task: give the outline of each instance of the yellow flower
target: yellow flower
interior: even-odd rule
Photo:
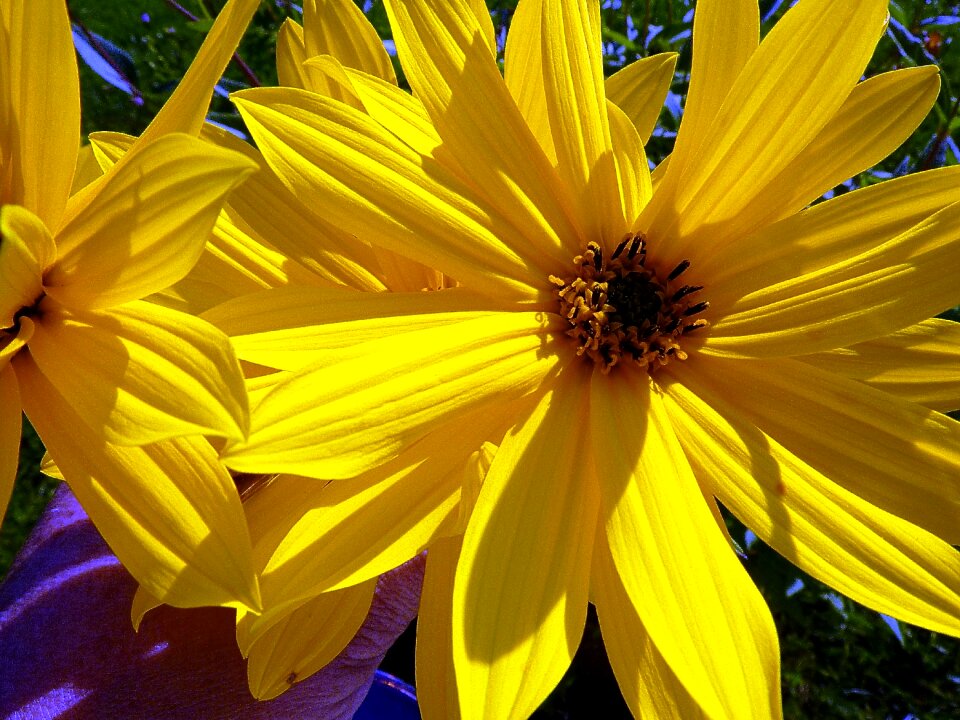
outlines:
[[[261,582],[297,587],[302,595],[354,586],[413,548],[430,545],[418,650],[420,695],[425,717],[526,717],[560,679],[579,641],[588,600],[595,604],[613,667],[627,702],[641,716],[779,717],[778,644],[769,612],[725,539],[715,498],[796,565],[870,607],[943,633],[960,634],[957,473],[959,424],[920,404],[947,402],[899,379],[914,362],[940,387],[951,370],[928,365],[928,356],[956,356],[954,327],[924,319],[957,302],[952,277],[960,264],[958,170],[935,171],[884,183],[803,210],[825,190],[874,163],[897,146],[927,112],[939,86],[934,69],[917,67],[858,83],[885,21],[886,1],[802,0],[758,46],[758,10],[753,0],[698,2],[690,92],[674,154],[651,179],[635,119],[611,102],[602,77],[598,4],[585,0],[522,0],[507,42],[504,78],[497,69],[492,23],[481,3],[389,0],[387,6],[412,99],[383,83],[346,72],[364,107],[288,88],[240,92],[236,101],[267,161],[295,195],[342,230],[454,277],[462,287],[423,293],[362,293],[292,289],[241,300],[220,315],[245,359],[287,372],[254,396],[250,439],[229,445],[223,458],[234,469],[331,479],[311,517],[337,546],[316,557],[313,532],[288,513],[311,488],[302,481],[274,494],[277,538]],[[853,379],[886,372],[901,398]]]
[[[17,1],[0,8],[0,148],[0,464],[0,507],[6,503],[16,470],[22,408],[96,525],[131,572],[158,596],[175,603],[260,605],[247,531],[232,480],[205,436],[241,439],[248,428],[247,400],[238,363],[227,338],[203,320],[141,300],[183,277],[197,260],[226,195],[255,168],[242,156],[212,147],[181,132],[198,132],[218,71],[211,56],[222,55],[221,71],[236,44],[202,54],[206,64],[194,72],[194,81],[184,83],[152,128],[118,164],[71,195],[80,141],[78,76],[69,20],[63,0]],[[242,32],[257,2],[233,0],[230,26]],[[213,75],[206,90],[196,75]]]

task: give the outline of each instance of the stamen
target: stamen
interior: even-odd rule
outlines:
[[[676,279],[678,277],[689,268],[690,264],[690,260],[683,260],[672,270],[667,279],[671,281]]]
[[[650,373],[673,359],[684,361],[688,356],[678,343],[679,337],[709,325],[705,319],[685,320],[709,307],[706,301],[695,302],[690,299],[704,288],[698,285],[672,286],[672,282],[690,267],[690,262],[685,260],[678,264],[665,280],[661,280],[655,268],[646,266],[646,238],[641,234],[626,236],[615,248],[608,261],[604,261],[602,248],[596,243],[590,242],[583,253],[574,258],[575,276],[564,278],[551,275],[548,280],[557,288],[561,314],[570,324],[566,334],[578,341],[576,355],[589,358],[601,366],[601,372],[608,373],[619,364],[624,354]]]

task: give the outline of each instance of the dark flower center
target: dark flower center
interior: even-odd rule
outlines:
[[[608,373],[625,355],[643,368],[652,371],[664,365],[671,359],[686,359],[687,355],[681,348],[679,341],[682,336],[709,325],[705,319],[693,317],[707,308],[709,304],[692,299],[703,287],[683,284],[679,279],[689,266],[689,261],[680,262],[664,279],[660,277],[655,268],[646,266],[645,238],[641,235],[628,235],[617,247],[608,261],[604,261],[602,249],[597,243],[589,243],[584,253],[574,258],[575,274],[564,278],[551,275],[550,280],[557,289],[561,315],[566,318],[570,326],[566,334],[578,341],[577,354],[588,358],[601,365],[601,372]]]

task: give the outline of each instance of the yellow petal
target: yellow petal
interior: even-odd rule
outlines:
[[[271,605],[307,597],[318,592],[338,589],[374,578],[415,557],[445,532],[459,529],[460,490],[474,450],[493,437],[498,440],[518,415],[529,409],[529,404],[509,403],[501,413],[477,412],[435,431],[395,459],[355,479],[331,482],[307,494],[289,489],[293,483],[317,485],[314,481],[281,477],[249,499],[248,514],[252,517],[266,507],[272,521],[257,520],[255,554],[258,559],[268,554],[261,573],[261,586],[265,604]]]
[[[326,54],[312,57],[304,63],[305,78],[306,82],[304,88],[309,91],[329,97],[361,110],[363,106],[346,73],[346,67],[336,58]]]
[[[246,399],[240,370],[226,336],[202,320],[149,303],[133,302],[107,311],[71,313],[51,302],[42,303],[40,321],[27,347],[45,377],[85,421],[90,428],[97,428],[107,441],[124,445],[149,443],[173,436],[200,434],[242,438],[246,427]]]
[[[131,622],[135,631],[139,631],[140,624],[147,613],[163,604],[147,590],[143,586],[138,584],[131,606]]]
[[[11,328],[15,323],[15,316],[21,309],[33,306],[43,293],[42,280],[43,273],[52,263],[56,256],[56,248],[48,230],[39,218],[24,207],[13,205],[5,205],[0,208],[0,329]]]
[[[865,0],[855,3],[837,3],[833,0],[807,0],[790,8],[751,56],[707,129],[701,135],[698,149],[684,168],[680,146],[675,149],[670,174],[682,172],[677,178],[676,191],[655,223],[640,224],[652,237],[669,238],[673,255],[665,260],[679,262],[687,248],[706,241],[740,236],[757,228],[752,218],[743,213],[757,189],[766,187],[822,130],[858,83],[884,26],[888,4],[886,0]]]
[[[259,700],[272,699],[324,667],[344,649],[356,633],[370,608],[376,583],[375,579],[362,584],[335,592],[321,594],[297,608],[258,637],[249,650],[247,666],[248,681],[251,694]]]
[[[795,213],[833,187],[882,160],[895,150],[916,128],[928,113],[936,98],[940,85],[938,67],[924,66],[889,72],[869,79],[857,85],[826,127],[764,188],[754,188],[755,195],[742,212],[753,228],[761,227]]]
[[[938,632],[960,635],[960,555],[952,546],[891,513],[882,510],[836,484],[753,425],[736,406],[711,393],[701,397],[699,388],[687,388],[685,380],[667,386],[671,419],[679,428],[678,434],[698,472],[713,486],[718,499],[769,545],[811,575],[873,609]],[[809,416],[799,407],[790,414],[794,422]],[[880,447],[885,439],[877,435],[871,447]],[[779,405],[778,399],[770,395],[764,402]],[[818,434],[835,433],[822,424]],[[899,426],[906,433],[915,422]],[[743,379],[742,385],[748,387],[753,377]],[[850,435],[846,425],[839,432]]]
[[[648,227],[654,227],[666,219],[667,215],[657,216],[673,202],[679,177],[690,162],[699,162],[699,150],[706,135],[741,72],[758,47],[760,23],[758,5],[754,0],[701,0],[694,9],[693,52],[689,86],[682,119],[672,157],[676,160],[670,173],[668,182],[660,189],[644,220]]]
[[[721,356],[756,356],[799,355],[850,345],[882,336],[930,317],[956,304],[957,292],[951,273],[960,271],[960,248],[955,230],[960,223],[960,202],[932,215],[895,237],[874,236],[872,247],[822,268],[803,271],[804,258],[797,250],[796,236],[784,235],[778,240],[786,249],[776,265],[767,268],[766,277],[755,277],[744,271],[737,277],[739,287],[747,289],[743,296],[729,304],[711,299],[712,324],[702,351]],[[854,230],[859,240],[864,228]]]
[[[884,337],[831,351],[797,358],[815,366],[862,382],[908,401],[942,412],[960,409],[960,383],[957,376],[957,369],[960,365],[960,324],[945,320],[931,319]]]
[[[656,54],[630,63],[606,79],[605,84],[606,97],[620,108],[634,125],[642,144],[648,141],[658,119],[673,78],[678,56],[675,52]],[[716,72],[736,72],[737,68],[718,62],[723,68],[717,68]],[[728,43],[723,46],[731,54],[737,49]],[[702,84],[697,80],[691,79],[691,89]],[[706,8],[708,3],[701,3],[701,7]]]
[[[89,516],[122,563],[145,588],[163,603],[183,607],[222,605],[259,609],[259,592],[252,564],[250,540],[238,495],[231,477],[219,463],[212,447],[203,438],[183,438],[140,447],[121,447],[105,443],[101,435],[90,429],[74,405],[61,395],[26,354],[19,355],[14,365],[22,391],[24,410]]]
[[[58,261],[44,277],[46,293],[75,308],[101,308],[144,297],[181,279],[195,265],[227,193],[255,168],[241,156],[182,135],[173,134],[129,154],[104,177],[93,197],[63,226],[57,236]]]
[[[510,30],[507,34],[504,57],[504,77],[505,83],[523,118],[552,165],[557,166],[557,154],[550,125],[542,73],[536,70],[542,67],[542,0],[527,0],[518,3],[510,23]]]
[[[608,101],[607,106],[613,145],[613,155],[620,193],[621,215],[624,227],[630,227],[652,196],[652,184],[647,158],[640,139],[632,123],[620,109]]]
[[[623,586],[656,647],[691,697],[712,717],[738,717],[747,706],[754,717],[780,717],[779,653],[775,629],[766,605],[713,520],[658,394],[651,392],[648,378],[621,373],[613,385],[609,376],[595,375],[591,393],[590,428],[596,468],[601,484],[606,535],[615,566]]]
[[[416,686],[419,707],[424,720],[460,720],[458,693],[453,664],[453,590],[456,569],[463,538],[458,536],[440,539],[432,543],[428,552],[417,623],[416,648]]]
[[[594,548],[591,591],[601,629],[605,650],[624,699],[635,717],[653,717],[663,720],[695,720],[708,717],[685,688],[650,637],[622,582],[611,557],[605,534],[601,528]]]
[[[377,291],[386,288],[381,278],[376,255],[370,246],[331,223],[319,212],[293,197],[254,148],[225,131],[205,124],[202,136],[220,146],[245,154],[247,158],[258,165],[259,169],[231,193],[225,212],[229,221],[250,235],[276,249],[280,255],[294,260],[322,280],[363,290]],[[312,284],[299,274],[295,279],[298,284]]]
[[[697,251],[691,257],[691,272],[701,273],[700,279],[710,284],[710,304],[715,308],[727,306],[759,287],[769,286],[790,278],[822,269],[875,248],[885,240],[904,233],[933,214],[960,200],[960,167],[953,166],[912,174],[846,193],[803,211],[736,242]]]
[[[691,357],[692,364],[676,374],[698,394],[727,397],[737,411],[802,460],[843,487],[889,513],[893,513],[952,542],[960,544],[960,490],[956,482],[960,465],[960,424],[946,416],[812,366],[790,360],[743,362]],[[734,389],[724,388],[724,380],[731,377],[735,372],[737,381]]]
[[[464,0],[435,3],[424,0],[403,1],[390,0],[385,3],[407,80],[427,110],[457,166],[471,169],[473,182],[483,196],[516,225],[514,244],[564,262],[582,249],[582,231],[576,227],[570,197],[507,90],[487,40],[487,31],[471,4]]]
[[[349,478],[376,466],[442,424],[464,412],[522,396],[539,388],[561,362],[550,340],[558,330],[539,313],[490,313],[464,313],[464,320],[411,332],[392,335],[358,345],[339,363],[334,356],[306,369],[279,385],[255,407],[249,441],[228,446],[224,456],[229,467],[246,472],[287,472],[319,478]],[[405,317],[383,319],[384,329],[403,327]]]
[[[186,276],[171,287],[147,297],[147,301],[192,314],[200,314],[222,303],[247,294],[256,293],[268,288],[291,285],[328,287],[331,283],[309,271],[296,261],[283,255],[268,244],[246,233],[235,224],[226,213],[221,213],[197,263]]]
[[[0,520],[4,516],[17,474],[22,421],[21,402],[17,379],[13,369],[7,362],[0,366]]]
[[[403,142],[422,155],[431,156],[442,141],[420,101],[412,95],[372,76],[349,70],[346,73],[363,104],[365,110],[374,119]],[[444,162],[451,163],[450,158],[444,158]],[[461,169],[459,173],[461,177],[465,175]]]
[[[233,55],[244,32],[259,4],[259,0],[228,0],[219,14],[196,56],[174,92],[138,139],[137,145],[141,146],[168,133],[184,133],[194,136],[199,135],[216,85]]]
[[[318,55],[331,55],[348,67],[357,69],[396,85],[396,76],[391,60],[375,30],[359,7],[351,0],[305,0],[303,7],[305,52],[308,58]]]
[[[589,466],[590,443],[576,422],[587,410],[587,370],[583,365],[571,367],[553,390],[544,394],[530,416],[506,436],[489,470],[465,534],[454,586],[453,605],[453,649],[461,718],[526,718],[540,705],[561,678],[576,650],[584,628],[590,571],[590,561],[599,502],[595,480]]]
[[[579,226],[593,239],[601,238],[612,246],[619,242],[627,229],[617,191],[617,170],[612,147],[605,94],[601,45],[599,4],[590,0],[542,0],[542,23],[540,39],[542,46],[542,65],[526,71],[541,74],[551,131],[557,155],[557,171],[572,196]]]
[[[76,57],[66,5],[60,0],[36,0],[23,2],[5,2],[0,10],[0,144],[0,204],[20,204],[33,212],[52,230],[58,226],[73,180],[80,140],[80,98]]]
[[[206,312],[203,317],[228,334],[240,359],[268,367],[287,370],[298,370],[324,357],[341,358],[334,354],[344,348],[391,334],[447,324],[463,317],[462,313],[496,309],[489,301],[463,288],[456,288],[430,293],[358,293],[347,290],[300,287],[290,287],[241,296]],[[385,327],[384,318],[392,321]]]
[[[366,115],[334,101],[301,91],[263,88],[235,95],[235,101],[267,161],[298,198],[341,229],[442,271],[474,289],[528,300],[541,294],[550,260],[541,253],[519,256],[514,242],[507,246],[503,239],[516,237],[510,222],[494,209],[468,199],[469,192],[448,170],[408,148]]]
[[[306,89],[308,80],[302,63],[307,59],[304,36],[304,29],[291,18],[287,18],[278,30],[276,45],[276,61],[279,86],[292,87]]]
[[[101,176],[102,172],[95,155],[93,146],[90,144],[85,144],[80,147],[76,170],[71,191],[71,195],[77,192]]]

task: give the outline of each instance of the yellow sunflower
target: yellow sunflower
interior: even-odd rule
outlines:
[[[701,0],[696,9],[691,87],[674,154],[651,179],[637,126],[608,96],[602,76],[598,3],[587,0],[522,0],[507,42],[504,76],[498,71],[492,24],[483,3],[388,0],[387,6],[412,101],[377,83],[365,83],[365,108],[296,89],[261,89],[238,94],[236,101],[266,160],[296,196],[341,229],[455,278],[460,287],[421,293],[326,292],[322,307],[305,310],[306,291],[277,292],[246,301],[248,328],[260,329],[262,364],[288,371],[255,395],[249,440],[229,445],[223,458],[235,470],[332,479],[326,505],[314,515],[333,536],[384,538],[409,550],[412,537],[431,538],[418,643],[418,688],[425,717],[527,717],[558,682],[578,645],[588,601],[595,603],[609,654],[624,696],[638,716],[779,717],[778,640],[768,611],[724,535],[716,499],[796,565],[870,607],[937,631],[960,635],[957,472],[960,425],[929,408],[948,401],[901,377],[915,363],[938,388],[953,371],[928,359],[955,355],[958,336],[952,326],[924,319],[957,302],[952,276],[960,264],[958,170],[934,171],[885,183],[803,209],[824,191],[890,153],[927,112],[939,86],[934,68],[917,68],[859,81],[885,22],[886,1],[802,0],[761,42],[756,2]],[[281,578],[304,596],[365,581],[353,558],[322,566],[305,550],[298,518],[288,518],[261,581]],[[368,508],[387,499],[404,506],[399,530]],[[436,500],[455,472],[459,506]],[[891,394],[857,379],[887,374]],[[367,560],[390,552],[370,542]],[[314,325],[289,329],[309,314]]]
[[[16,471],[22,408],[51,454],[46,468],[65,478],[111,547],[132,574],[156,596],[171,604],[260,606],[248,532],[234,484],[206,436],[242,438],[247,429],[247,399],[240,369],[228,339],[207,322],[144,300],[187,274],[199,257],[226,196],[256,167],[241,155],[213,147],[196,139],[215,85],[257,5],[257,0],[231,0],[225,7],[183,82],[130,152],[115,164],[97,153],[105,172],[100,175],[87,148],[78,169],[80,100],[76,60],[66,6],[62,0],[16,1],[0,7],[0,351],[0,510],[6,502]]]

